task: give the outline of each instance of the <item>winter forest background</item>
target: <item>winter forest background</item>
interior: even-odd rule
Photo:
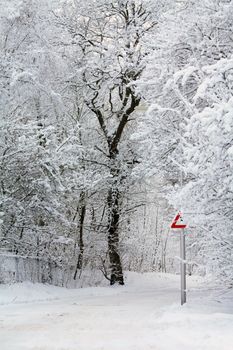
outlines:
[[[233,280],[233,93],[233,1],[229,0],[98,0],[22,0],[0,0],[0,220],[1,224],[0,243],[0,282],[18,281],[26,279],[66,286],[96,284],[106,278],[111,283],[124,284],[123,270],[179,272],[179,236],[168,227],[177,210],[182,210],[189,225],[187,232],[187,246],[188,274],[210,275],[228,286],[232,286]]]

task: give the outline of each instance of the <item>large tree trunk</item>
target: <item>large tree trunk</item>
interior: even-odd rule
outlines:
[[[110,282],[111,285],[117,283],[124,286],[124,281],[121,261],[119,253],[119,233],[118,229],[119,225],[119,193],[118,189],[110,189],[108,193],[108,209],[109,213],[108,226],[108,247],[111,273]]]
[[[83,191],[80,196],[79,207],[80,205],[79,212],[79,243],[78,241],[79,249],[79,253],[77,262],[74,275],[74,281],[77,277],[77,274],[78,270],[82,270],[83,263],[84,247],[83,235],[84,225],[85,216],[86,212],[85,193],[84,191]]]

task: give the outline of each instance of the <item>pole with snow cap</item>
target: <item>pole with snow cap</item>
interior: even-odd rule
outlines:
[[[180,229],[180,265],[181,285],[181,305],[182,305],[187,302],[186,301],[186,259],[185,234],[184,230],[187,226],[187,225],[183,223],[182,214],[179,212],[174,219],[171,225],[172,230],[173,229]]]

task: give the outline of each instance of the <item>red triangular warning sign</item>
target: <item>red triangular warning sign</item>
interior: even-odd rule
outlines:
[[[182,229],[186,228],[187,225],[186,224],[178,223],[178,224],[176,223],[180,220],[182,223],[182,215],[179,211],[178,213],[174,219],[170,227],[173,229]]]

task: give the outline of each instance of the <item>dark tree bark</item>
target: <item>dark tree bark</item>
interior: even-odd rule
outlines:
[[[79,212],[79,239],[78,243],[79,247],[79,253],[77,262],[74,275],[74,281],[77,277],[78,270],[82,270],[83,264],[84,246],[83,235],[84,227],[84,223],[86,211],[85,194],[85,192],[82,192],[80,196],[78,212]]]
[[[117,187],[117,183],[119,184],[121,183],[120,174],[120,169],[113,166],[111,173],[116,184],[109,190],[108,195],[107,201],[109,214],[108,225],[108,242],[109,256],[111,272],[110,285],[117,283],[124,286],[124,281],[123,274],[122,265],[119,253],[119,227],[120,209],[120,205],[119,201],[120,193]],[[134,91],[129,88],[126,88],[126,98],[125,105],[130,99],[130,104],[125,113],[123,113],[117,128],[111,140],[108,140],[109,156],[113,165],[118,155],[118,147],[122,137],[123,132],[129,120],[130,115],[134,112],[136,107],[140,104],[140,97],[134,95]]]
[[[108,134],[103,112],[95,107],[94,100],[92,100],[92,105],[87,105],[96,115],[98,119],[100,127],[105,137],[107,144],[109,153],[108,157],[110,161],[111,167],[110,171],[113,178],[113,186],[109,189],[107,198],[108,214],[108,246],[110,265],[111,273],[110,284],[112,285],[116,283],[123,285],[124,281],[122,269],[122,265],[119,253],[119,226],[120,208],[119,199],[120,193],[116,185],[121,183],[120,174],[120,169],[117,168],[116,162],[119,151],[120,142],[124,131],[130,117],[140,102],[140,97],[136,95],[135,90],[124,86],[121,88],[125,89],[125,97],[122,103],[122,109],[119,114],[119,122],[115,131],[111,137]]]
[[[120,256],[118,251],[119,249],[119,220],[120,216],[119,209],[119,191],[116,189],[110,189],[108,193],[108,199],[107,197],[109,215],[108,226],[108,242],[109,256],[111,272],[110,283],[112,285],[119,282],[120,285],[124,285],[124,281],[121,261]]]

